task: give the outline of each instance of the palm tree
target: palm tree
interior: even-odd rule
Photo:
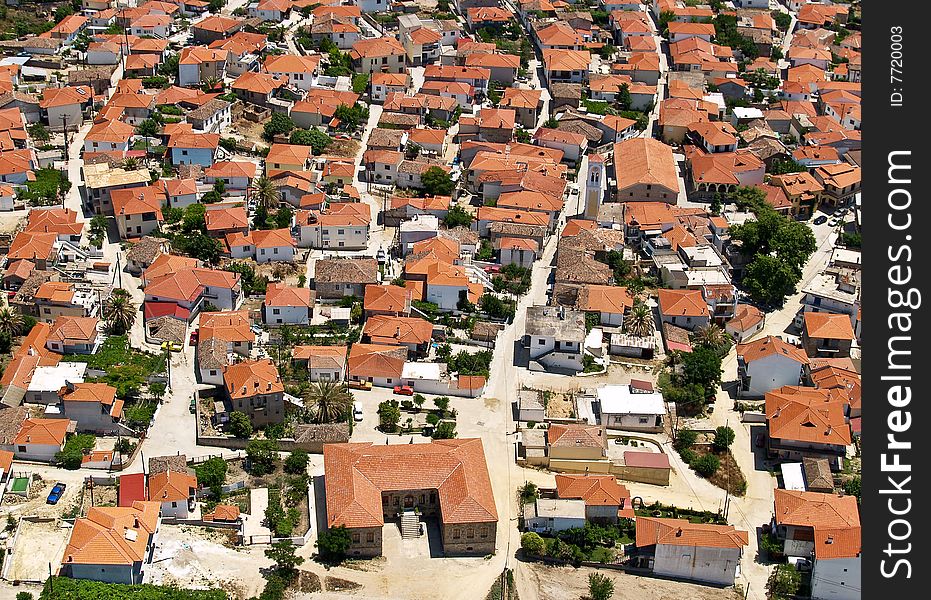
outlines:
[[[214,76],[210,76],[203,80],[202,85],[202,90],[206,93],[210,93],[216,91],[217,87],[221,83],[219,79]]]
[[[696,329],[692,336],[694,344],[701,346],[717,350],[727,345],[728,343],[727,337],[723,330],[717,325],[713,323],[709,323],[708,325],[702,326]]]
[[[343,385],[337,382],[325,381],[320,381],[312,385],[305,398],[314,422],[319,423],[337,422],[347,417],[351,409],[353,398]]]
[[[256,201],[258,206],[262,206],[267,210],[271,208],[275,208],[279,203],[279,199],[277,187],[271,180],[264,176],[256,180],[252,188],[253,197]]]
[[[642,302],[636,302],[632,308],[629,315],[624,319],[624,328],[627,333],[635,336],[642,337],[652,335],[654,328],[654,320],[652,312],[649,306]]]
[[[124,170],[135,170],[139,166],[139,162],[137,158],[133,157],[128,157],[123,160],[122,166]]]
[[[135,320],[136,314],[136,309],[132,303],[130,294],[126,290],[120,289],[115,289],[107,300],[104,307],[104,316],[112,333],[119,335],[125,334],[132,326]]]
[[[7,306],[0,309],[0,335],[12,338],[20,333],[23,327],[23,316],[17,311]]]

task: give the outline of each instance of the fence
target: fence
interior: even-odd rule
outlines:
[[[240,481],[235,483],[221,486],[221,493],[226,494],[246,488],[246,481]],[[196,497],[199,499],[207,497],[212,497],[213,493],[211,488],[201,488],[196,491]]]
[[[188,458],[188,462],[194,465],[201,464],[213,458],[220,458],[224,460],[234,460],[246,458],[246,453],[242,450],[231,453],[222,454],[224,453],[204,455]]]

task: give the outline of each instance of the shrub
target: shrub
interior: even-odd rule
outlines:
[[[614,592],[614,584],[612,580],[604,574],[598,573],[589,573],[589,598],[592,600],[609,600]]]
[[[715,434],[713,442],[713,448],[717,451],[726,451],[734,441],[735,437],[735,433],[733,429],[727,426],[720,426],[715,430]]]
[[[689,448],[685,448],[679,451],[680,456],[687,465],[691,465],[697,459],[697,454]]]
[[[545,554],[546,548],[545,542],[541,536],[534,532],[523,533],[521,537],[521,549],[530,556],[541,556]]]
[[[689,464],[700,476],[707,478],[713,476],[720,467],[720,459],[712,454],[706,454]]]
[[[270,440],[251,440],[246,448],[246,452],[250,467],[250,471],[253,475],[260,476],[264,475],[274,470],[275,463],[278,459],[278,446],[277,442]]]
[[[437,414],[433,413],[429,413],[428,415],[427,413],[426,419],[427,423],[433,426],[435,426],[439,423],[440,419],[440,418]]]
[[[674,447],[681,452],[682,449],[688,448],[695,444],[697,440],[697,433],[694,431],[687,428],[681,428],[678,432],[674,443]]]
[[[219,496],[219,488],[224,484],[229,465],[221,457],[214,457],[195,467],[195,471],[198,483],[210,488]]]

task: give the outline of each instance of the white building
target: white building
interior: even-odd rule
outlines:
[[[532,306],[527,308],[525,331],[522,344],[528,348],[531,365],[531,370],[560,369],[578,372],[583,369],[582,354],[582,345],[586,336],[584,311],[567,310],[562,307]],[[539,366],[533,364],[535,361]]]
[[[609,384],[600,386],[596,391],[596,399],[600,407],[601,423],[604,427],[633,431],[656,432],[663,431],[663,421],[667,411],[662,394],[654,391],[643,391],[632,389],[630,384]]]
[[[729,525],[716,525],[701,523],[692,523],[684,519],[664,519],[639,516],[636,521],[636,544],[639,555],[636,560],[642,565],[652,569],[654,574],[677,579],[684,579],[725,586],[733,585],[740,572],[740,562],[744,548],[750,542],[747,531],[740,531]]]
[[[562,531],[574,528],[584,528],[586,521],[585,513],[586,509],[585,501],[579,499],[539,498],[533,503],[524,504],[523,508],[524,526],[526,530],[541,533],[548,533]]]
[[[756,398],[763,397],[766,393],[786,385],[799,385],[804,367],[810,363],[803,349],[791,345],[777,337],[769,336],[744,344],[739,344],[737,348],[738,368],[738,396]]]

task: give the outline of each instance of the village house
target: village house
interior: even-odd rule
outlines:
[[[635,564],[652,570],[654,574],[671,578],[691,580],[724,586],[733,586],[738,573],[744,547],[749,544],[749,534],[730,525],[717,525],[705,523],[693,523],[685,519],[671,519],[648,517],[636,517]]]
[[[784,461],[799,461],[807,457],[829,460],[832,470],[842,470],[848,446],[852,443],[851,431],[847,416],[848,399],[841,390],[833,389],[824,390],[806,387],[786,386],[767,393],[765,397],[765,412],[767,420],[767,452],[769,457]]]
[[[426,357],[432,339],[433,329],[432,323],[421,318],[383,315],[374,315],[367,318],[361,334],[363,343],[382,345],[397,345],[406,347],[411,358]]]
[[[312,287],[316,290],[318,299],[337,300],[345,296],[363,297],[366,284],[377,284],[378,272],[378,265],[376,259],[365,257],[363,258],[348,258],[326,259],[316,261],[314,278]]]
[[[601,424],[606,427],[631,431],[656,432],[662,431],[666,409],[662,394],[653,390],[652,385],[642,385],[635,380],[628,384],[611,384],[598,386],[594,396],[600,407]]]
[[[710,315],[707,304],[700,290],[670,290],[664,289],[659,291],[659,311],[662,322],[667,322],[679,327],[691,330],[706,326],[710,323]]]
[[[148,478],[148,496],[149,500],[161,503],[161,516],[179,519],[187,519],[195,507],[196,502],[197,480],[196,476],[188,472],[175,470],[169,468],[160,472],[150,474]]]
[[[46,281],[35,291],[34,298],[39,320],[48,323],[52,323],[60,316],[83,317],[91,317],[96,314],[98,307],[98,302],[96,294],[92,294],[90,289],[84,287],[80,288],[74,283],[55,281]]]
[[[799,384],[809,360],[804,351],[774,336],[768,336],[751,342],[738,344],[737,350],[738,368],[738,396],[760,398],[771,391],[787,385],[793,386]]]
[[[371,382],[373,386],[384,387],[392,387],[400,383],[407,356],[407,348],[396,345],[389,345],[354,343],[350,350],[348,360],[348,374],[350,382]]]
[[[811,561],[811,598],[818,600],[859,600],[861,575],[861,529],[858,503],[853,495],[841,496],[824,493],[775,489],[773,531],[778,540],[784,541],[783,552],[787,556]]]
[[[62,354],[94,354],[99,347],[103,339],[98,330],[99,321],[98,317],[85,317],[59,316],[52,324],[46,346],[51,351]]]
[[[49,463],[55,462],[55,455],[63,449],[67,436],[75,431],[76,423],[68,419],[57,419],[45,418],[39,419],[27,418],[19,424],[17,432],[8,443],[0,445],[0,450],[12,451],[16,460],[34,461]]]
[[[131,585],[143,583],[144,566],[151,563],[155,549],[155,537],[160,525],[160,503],[153,501],[135,501],[129,506],[89,508],[86,517],[76,519],[61,561],[60,575],[74,578]]]
[[[278,283],[268,283],[265,298],[262,305],[264,322],[268,325],[308,325],[312,316],[315,296],[314,292],[308,288],[288,286]]]
[[[151,185],[150,186],[112,191],[110,195],[118,231],[121,239],[141,238],[159,229],[161,223],[164,219],[161,208],[166,204],[166,198],[164,190],[161,186]]]
[[[109,435],[120,434],[129,435],[133,432],[122,424],[124,400],[116,398],[117,389],[104,383],[77,383],[67,382],[59,393],[62,411],[62,416],[76,423],[76,432],[89,432],[101,435]]]
[[[314,382],[325,381],[340,382],[346,378],[347,355],[347,346],[316,346],[300,345],[292,348],[292,361],[297,365],[305,365],[308,372],[309,380]]]
[[[356,71],[372,75],[377,72],[400,73],[405,72],[406,56],[406,49],[393,37],[380,37],[382,38],[362,39],[353,44],[349,54]]]
[[[582,500],[585,504],[585,520],[599,524],[612,524],[617,523],[619,518],[633,518],[633,512],[630,493],[626,487],[618,483],[614,476],[608,475],[582,475],[556,474],[556,493],[558,498],[567,499]]]
[[[804,324],[802,332],[802,345],[808,357],[819,357],[838,358],[849,357],[851,348],[856,337],[851,324],[851,320],[848,315],[823,312],[805,312],[804,317]]]
[[[223,372],[225,390],[232,410],[246,413],[255,427],[274,423],[281,423],[284,419],[284,388],[274,362],[268,358],[263,360],[248,360],[227,366]]]
[[[333,203],[326,211],[309,211],[299,210],[296,215],[296,225],[300,228],[298,246],[304,248],[344,250],[364,249],[368,244],[371,215],[369,205],[364,203]]]
[[[562,307],[530,306],[527,310],[527,314],[523,344],[529,351],[531,366],[535,362],[543,366],[538,370],[547,370],[560,369],[577,372],[582,370],[582,345],[586,336],[585,315],[582,311],[566,310]]]

